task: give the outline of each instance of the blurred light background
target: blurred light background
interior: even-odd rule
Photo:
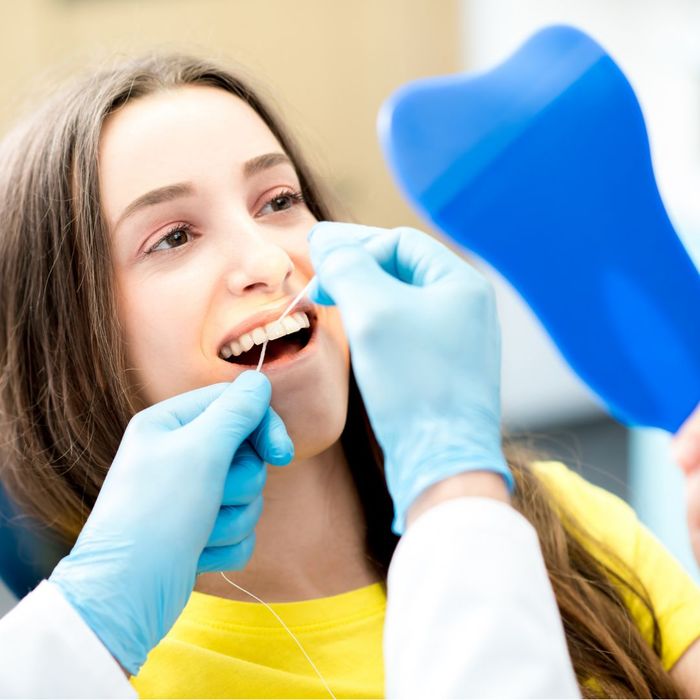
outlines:
[[[700,257],[700,23],[700,3],[690,0],[338,0],[49,0],[0,0],[0,135],[53,84],[104,59],[155,49],[183,49],[243,65],[299,137],[311,162],[335,194],[341,217],[380,226],[411,225],[426,228],[401,200],[383,164],[375,136],[375,118],[381,102],[396,87],[415,78],[467,70],[482,70],[502,60],[541,25],[570,22],[594,35],[620,63],[637,92],[646,115],[659,184],[671,216],[697,262]],[[652,430],[629,431],[608,417],[596,399],[567,368],[536,321],[504,281],[489,272],[496,284],[504,339],[503,378],[504,419],[509,433],[527,433],[542,450],[569,463],[589,478],[632,502],[640,516],[696,575],[685,532],[682,482],[668,456],[668,437]],[[12,604],[12,597],[0,588],[0,613]]]

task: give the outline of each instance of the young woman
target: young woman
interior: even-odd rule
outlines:
[[[315,222],[333,216],[293,143],[252,91],[232,74],[207,62],[173,55],[128,62],[71,86],[5,140],[0,158],[1,257],[0,262],[0,308],[3,478],[22,507],[73,540],[91,509],[130,417],[140,409],[197,387],[229,381],[256,363],[260,350],[253,329],[269,322],[312,276],[305,237]],[[347,345],[336,309],[304,305],[283,338],[270,341],[265,367],[273,388],[273,402],[295,444],[295,462],[269,475],[255,552],[246,569],[228,577],[270,603],[297,635],[337,696],[376,697],[383,693],[381,641],[385,601],[384,578],[397,540],[391,531],[393,514],[382,471],[382,462],[351,372]],[[576,674],[584,694],[621,697],[672,696],[700,691],[695,671],[700,631],[700,593],[622,502],[589,485],[562,466],[508,454],[517,485],[513,504],[536,526],[561,613]],[[133,681],[141,696],[319,696],[327,692],[271,613],[219,576],[205,573],[180,619]]]

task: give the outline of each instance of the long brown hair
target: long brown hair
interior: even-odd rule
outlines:
[[[248,103],[265,122],[295,164],[306,205],[318,220],[332,219],[330,209],[293,141],[246,82],[211,62],[177,54],[136,59],[96,73],[61,92],[38,113],[5,138],[0,150],[0,423],[0,465],[2,480],[20,507],[71,542],[75,539],[90,511],[136,404],[127,380],[127,365],[115,304],[107,229],[99,206],[98,145],[104,119],[122,105],[141,96],[187,84],[204,84],[226,90]],[[585,532],[559,510],[524,458],[511,450],[507,453],[518,483],[514,505],[531,521],[539,534],[545,561],[560,609],[576,674],[584,694],[620,697],[675,697],[678,692],[659,660],[661,639],[649,599],[631,572],[622,578],[592,555]],[[390,529],[392,506],[382,474],[382,460],[355,383],[351,376],[349,415],[342,440],[365,511],[368,553],[379,570],[386,572],[397,541]],[[654,623],[655,635],[652,647],[644,641],[621,594],[628,588],[648,610]]]

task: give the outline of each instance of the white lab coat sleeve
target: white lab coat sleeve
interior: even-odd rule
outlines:
[[[450,500],[433,507],[418,518],[401,539],[389,569],[387,611],[384,634],[384,646],[387,698],[465,698],[469,697],[552,698],[580,697],[565,639],[563,627],[534,528],[516,510],[494,499],[469,497]]]
[[[65,598],[57,587],[45,580],[0,620],[0,697],[27,698],[136,698],[137,694],[118,664],[99,639]]]

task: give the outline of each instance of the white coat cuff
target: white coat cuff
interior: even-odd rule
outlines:
[[[63,698],[67,697],[136,698],[137,694],[117,662],[56,586],[44,580],[37,588],[18,603],[0,622],[0,657],[3,666],[0,672],[0,697]]]

